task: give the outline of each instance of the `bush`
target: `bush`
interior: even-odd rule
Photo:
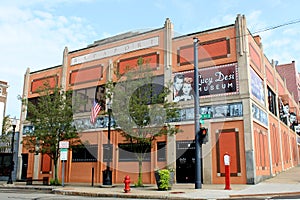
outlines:
[[[160,177],[159,182],[160,182],[159,187],[160,190],[168,190],[170,187],[170,171],[167,169],[161,169],[163,170],[159,170],[159,179]]]
[[[59,180],[51,179],[50,180],[50,185],[59,186],[61,185],[61,182]]]

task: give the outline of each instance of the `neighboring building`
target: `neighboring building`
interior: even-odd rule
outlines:
[[[12,139],[12,134],[8,134],[4,139],[0,140],[0,181],[7,181],[9,176],[11,167]],[[19,134],[19,127],[20,121],[18,120],[17,119],[16,124],[14,136],[13,151],[13,162],[14,164],[12,174],[12,180],[15,181],[17,176],[18,157],[19,151],[19,139],[20,141]],[[14,128],[10,127],[9,128],[6,134],[8,133],[12,133]],[[10,118],[8,119],[11,121],[14,119]]]
[[[2,134],[2,130],[3,122],[5,116],[5,112],[7,99],[7,88],[9,87],[7,83],[8,82],[0,81],[0,135]]]
[[[293,95],[295,101],[298,102],[300,101],[300,78],[295,65],[295,61],[292,61],[292,63],[278,65],[277,64],[276,69],[280,75],[286,82],[286,86],[291,94]]]
[[[227,151],[231,157],[231,182],[237,184],[254,184],[299,164],[299,151],[296,131],[298,126],[297,121],[291,123],[291,111],[299,117],[298,101],[294,100],[284,81],[276,70],[274,62],[270,62],[265,56],[259,36],[252,36],[246,25],[246,20],[244,16],[238,15],[234,24],[176,37],[173,37],[173,25],[168,18],[163,27],[146,32],[131,32],[97,41],[85,48],[69,52],[65,47],[62,65],[57,66],[34,72],[27,71],[25,75],[25,83],[22,97],[31,99],[38,97],[37,88],[42,85],[44,81],[49,81],[50,85],[61,84],[64,90],[72,89],[74,94],[79,94],[84,96],[90,101],[81,108],[81,112],[76,114],[75,122],[79,128],[82,140],[88,140],[89,144],[83,149],[70,151],[66,164],[65,182],[91,182],[92,167],[95,171],[94,183],[102,183],[103,177],[102,171],[106,169],[105,146],[107,142],[107,117],[101,113],[95,125],[90,124],[89,117],[94,97],[98,98],[103,95],[105,83],[109,80],[117,83],[116,74],[122,75],[141,57],[147,60],[155,75],[153,79],[155,83],[163,85],[169,81],[173,81],[175,76],[179,74],[193,82],[194,59],[193,42],[194,37],[199,38],[199,77],[200,111],[204,118],[204,125],[209,131],[209,142],[203,146],[203,182],[215,184],[224,183],[224,170],[223,156]],[[153,153],[143,163],[143,177],[144,183],[155,183],[154,170],[172,164],[176,169],[176,183],[194,183],[195,175],[194,132],[194,105],[192,100],[178,101],[181,117],[172,124],[179,126],[183,132],[171,137],[160,137],[153,146]],[[138,163],[123,150],[127,150],[123,139],[116,130],[111,129],[111,141],[113,145],[113,160],[110,166],[113,171],[113,183],[122,183],[126,174],[130,176],[133,183],[137,179]],[[19,178],[32,177],[36,178],[49,177],[53,175],[51,161],[47,156],[30,153],[23,147],[19,168]],[[26,124],[26,108],[21,115],[22,130],[21,135],[32,128],[30,124]],[[173,95],[168,97],[172,100]]]

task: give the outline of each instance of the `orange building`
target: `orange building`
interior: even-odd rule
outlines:
[[[231,182],[238,184],[254,184],[299,164],[299,151],[296,131],[298,131],[297,117],[299,117],[298,99],[294,99],[286,85],[288,80],[284,81],[276,70],[274,62],[268,60],[263,51],[259,36],[253,36],[247,28],[245,16],[238,15],[234,24],[180,36],[173,37],[173,24],[167,18],[163,27],[146,32],[130,32],[97,41],[85,48],[72,51],[64,50],[62,65],[57,66],[34,72],[26,71],[23,97],[31,99],[37,97],[36,89],[46,80],[52,85],[59,84],[64,90],[72,89],[74,94],[78,94],[87,98],[88,102],[80,108],[80,112],[75,114],[74,122],[77,126],[83,141],[90,141],[85,149],[69,151],[65,169],[65,183],[86,182],[91,182],[93,169],[95,183],[102,184],[103,176],[107,160],[105,151],[108,140],[107,116],[100,113],[94,125],[89,122],[90,110],[95,97],[102,100],[101,104],[107,110],[106,106],[107,100],[103,100],[104,85],[110,80],[118,84],[116,74],[122,75],[128,70],[128,66],[134,66],[140,57],[147,60],[155,75],[152,80],[158,84],[163,85],[169,81],[173,81],[178,76],[193,80],[194,60],[193,38],[197,37],[199,41],[198,57],[199,69],[199,75],[200,113],[204,121],[203,125],[209,129],[209,142],[203,145],[203,183],[223,184],[225,171],[223,157],[226,152],[230,153],[231,163]],[[180,112],[180,119],[174,120],[173,125],[179,126],[182,132],[174,136],[164,136],[155,141],[152,151],[143,163],[143,183],[155,183],[154,169],[172,165],[175,169],[177,183],[194,183],[195,179],[194,120],[194,101],[182,95],[176,96],[174,85],[174,95],[167,97],[171,100],[178,101]],[[112,183],[122,183],[125,175],[130,175],[132,182],[137,180],[138,164],[136,160],[126,153],[126,145],[123,138],[112,128],[110,132],[110,140],[113,145],[113,159],[110,165],[112,172]],[[19,178],[33,177],[37,178],[48,177],[52,178],[53,167],[51,161],[47,156],[31,154],[24,147],[20,155]],[[26,109],[20,114],[23,127],[22,133],[26,135],[25,129],[31,130],[30,124],[26,124]],[[296,121],[291,121],[292,112],[296,114]]]

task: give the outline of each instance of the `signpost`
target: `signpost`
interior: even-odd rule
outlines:
[[[61,141],[59,142],[60,154],[60,159],[62,162],[62,185],[64,188],[64,178],[65,166],[65,162],[63,161],[66,161],[68,156],[68,154],[69,142],[67,141]]]

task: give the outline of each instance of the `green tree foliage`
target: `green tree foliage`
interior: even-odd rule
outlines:
[[[117,83],[108,83],[107,88],[109,98],[113,97],[112,102],[112,112],[118,126],[116,128],[125,139],[125,141],[132,144],[132,149],[138,161],[139,169],[139,174],[136,186],[143,186],[142,179],[142,166],[143,160],[146,154],[152,148],[153,142],[158,137],[165,135],[174,135],[180,131],[177,126],[173,126],[168,122],[178,117],[178,111],[176,107],[176,103],[169,102],[167,97],[171,92],[170,88],[171,84],[160,85],[153,82],[155,78],[147,63],[143,58],[139,58],[136,66],[128,66],[128,71],[123,76],[119,76],[119,79]]]
[[[46,154],[50,156],[53,161],[54,167],[54,180],[55,184],[59,184],[58,177],[58,160],[60,155],[59,146],[59,141],[70,141],[70,146],[72,146],[80,143],[80,139],[75,127],[73,124],[73,119],[72,98],[71,91],[64,92],[58,87],[50,88],[48,84],[44,84],[44,85],[39,91],[39,96],[36,101],[31,101],[27,99],[22,100],[27,106],[27,120],[34,126],[34,130],[26,135],[22,142],[24,147],[28,149],[30,152]]]
[[[10,116],[8,115],[4,117],[2,127],[2,133],[0,137],[0,144],[1,142],[0,153],[1,151],[5,151],[5,149],[9,147],[10,139],[9,135],[13,133],[10,131],[8,131],[11,126],[13,125],[11,123]]]
[[[12,126],[12,121],[11,123],[10,116],[8,115],[4,117],[2,127],[2,135],[5,135],[10,127]]]

